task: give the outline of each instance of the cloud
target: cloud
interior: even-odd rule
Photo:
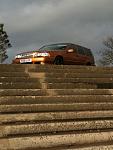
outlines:
[[[101,47],[102,39],[106,36],[113,35],[113,29],[112,31],[113,21],[113,0],[98,0],[100,1],[94,0],[10,0],[4,1],[6,0],[0,0],[0,22],[3,22],[7,31],[10,36],[11,41],[13,45],[14,53],[10,53],[12,57],[16,52],[21,51],[29,50],[38,48],[42,45],[47,43],[62,42],[72,42],[83,45],[96,50]],[[10,52],[10,50],[7,51]]]

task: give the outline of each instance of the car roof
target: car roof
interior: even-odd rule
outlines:
[[[90,50],[89,48],[84,47],[84,46],[72,43],[55,43],[51,44],[44,45],[44,46],[57,45],[75,45],[75,46],[84,48]],[[43,46],[42,45],[42,47],[43,47]]]
[[[73,43],[54,43],[52,44],[47,44],[43,46],[55,45],[69,45]]]

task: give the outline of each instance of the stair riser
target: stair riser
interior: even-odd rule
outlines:
[[[39,78],[41,79],[37,78],[33,78],[21,77],[6,77],[2,78],[1,76],[0,80],[1,84],[2,82],[3,84],[13,82],[11,83],[20,82],[32,82],[30,83],[38,82],[47,83],[45,82],[50,83],[75,83],[73,84],[82,83],[96,84],[107,83],[111,83],[113,82],[113,78],[60,78],[62,77],[58,78],[49,78],[51,77],[47,78],[41,78],[43,79]]]
[[[81,104],[77,103],[75,104],[73,103],[69,104],[33,104],[29,105],[31,104],[21,105],[0,105],[0,112],[2,113],[17,112],[47,112],[54,111],[52,112],[57,111],[82,111],[91,110],[89,111],[96,110],[113,110],[113,103],[88,103],[90,104],[86,103],[79,103]]]
[[[34,82],[32,83],[37,82],[41,81],[37,78],[21,77],[3,77],[5,78],[0,77],[0,82],[6,83],[5,82],[7,83],[8,81],[9,83],[12,82],[12,83],[19,82],[28,82],[29,83],[30,82]]]
[[[69,79],[63,78],[47,78],[46,80],[46,78],[42,81],[44,82],[59,83],[79,83],[77,82],[82,83],[112,83],[113,82],[113,78],[81,78],[77,77],[79,78],[67,78]]]
[[[113,74],[113,70],[111,70],[113,69],[109,70],[105,69],[107,70],[103,69],[99,68],[100,69],[93,69],[95,68],[91,69],[84,69],[86,68],[80,69],[62,69],[58,68],[60,69],[57,69],[53,68],[55,69],[51,68],[53,69],[47,68],[49,69],[45,68],[47,69],[41,69],[37,68],[39,69],[29,69],[28,72],[39,72],[52,73],[50,72],[55,73],[60,73],[64,74],[65,73],[92,73],[107,74]]]
[[[0,72],[0,77],[28,77],[29,75],[25,73],[21,72],[23,73],[17,72]]]
[[[7,84],[4,83],[2,84],[0,84],[0,89],[41,89],[42,87],[40,83],[36,83],[38,84],[35,83],[34,84],[32,83],[11,83],[13,84],[5,83]]]
[[[82,89],[80,88],[85,89],[96,89],[97,87],[97,85],[96,84],[92,84],[88,83],[90,84],[84,83],[49,83],[45,86],[49,89],[73,89],[77,88]]]
[[[0,137],[6,137],[10,135],[10,136],[13,135],[19,135],[23,134],[24,135],[31,134],[48,133],[61,132],[78,131],[88,130],[111,129],[113,128],[113,120],[106,120],[102,121],[100,120],[98,121],[83,121],[73,122],[75,121],[69,122],[62,122],[48,123],[50,122],[46,123],[34,124],[20,125],[22,124],[18,125],[4,125],[0,126]]]
[[[76,145],[80,146],[78,147],[90,144],[96,145],[100,143],[104,143],[103,144],[113,140],[113,132],[104,132],[98,133],[98,132],[96,133],[92,133],[76,134],[72,133],[74,134],[55,135],[37,136],[28,137],[12,138],[1,139],[0,144],[1,149],[5,149],[9,150],[13,149],[17,150],[22,149],[37,148],[35,149],[48,148],[54,148],[60,146],[65,146]]]
[[[47,121],[59,121],[57,120],[61,121],[72,120],[70,121],[74,120],[78,120],[83,119],[81,120],[94,119],[100,119],[109,118],[113,118],[113,111],[108,111],[108,110],[106,111],[81,111],[73,112],[75,111],[69,112],[50,112],[46,113],[48,112],[40,113],[29,113],[31,114],[27,113],[11,114],[1,114],[0,116],[0,120],[1,124],[10,123],[17,123],[19,122],[24,123],[24,121],[27,125],[29,122],[38,122],[42,121],[40,122]]]
[[[82,96],[77,95],[73,96],[9,96],[1,97],[0,100],[0,105],[3,104],[9,105],[16,104],[45,104],[50,103],[48,104],[52,103],[50,104],[54,103],[53,104],[57,103],[55,104],[60,103],[65,103],[63,104],[67,103],[71,104],[72,103],[94,103],[99,102],[97,103],[107,102],[105,103],[109,102],[113,102],[113,96],[100,96],[102,95],[94,96],[89,95],[87,96],[88,95],[84,96],[86,95]]]
[[[43,84],[43,82],[58,83],[79,83],[77,82],[84,83],[111,83],[113,82],[113,78],[78,78],[80,77],[75,78],[75,77],[73,78],[69,77],[71,78],[66,78],[62,77],[61,79],[61,77],[55,78],[50,78],[52,77],[46,78],[36,78],[20,77],[0,77],[0,82],[4,82],[3,83],[7,82],[11,83],[10,82],[14,83],[12,82],[37,82],[41,81]]]
[[[98,72],[96,73],[75,73],[77,72],[73,73],[75,72],[69,73],[71,72],[66,73],[68,72],[64,73],[60,73],[54,72],[56,73],[52,72],[53,73],[49,72],[51,73],[43,72],[42,73],[37,71],[38,72],[32,73],[34,72],[29,72],[29,74],[34,74],[32,75],[36,76],[40,78],[42,74],[42,77],[51,78],[68,78],[66,79],[71,78],[98,78],[96,79],[101,78],[113,78],[113,74],[102,74],[104,73],[99,74]]]
[[[1,89],[0,92],[0,96],[20,96],[18,95],[23,96],[23,95],[26,96],[33,96],[48,95],[53,96],[60,95],[64,96],[67,95],[69,96],[74,95],[78,96],[77,95],[79,96],[81,95],[84,96],[82,95],[91,96],[91,95],[93,96],[91,97],[100,95],[105,96],[105,95],[108,96],[113,95],[113,90],[111,89]]]
[[[62,84],[56,83],[51,83],[45,84],[47,83],[41,83],[43,84],[36,82],[38,83],[28,83],[20,82],[22,83],[18,82],[14,82],[16,83],[1,83],[0,85],[0,89],[39,89],[37,88],[42,89],[42,88],[45,89],[70,89],[79,88],[88,89],[86,88],[90,89],[93,88],[93,89],[97,88],[97,85],[93,84],[89,84],[81,83],[82,84],[76,83],[66,83],[68,84],[64,83],[60,83]]]

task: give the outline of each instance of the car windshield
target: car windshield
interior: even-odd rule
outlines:
[[[64,50],[67,46],[68,45],[60,44],[56,44],[52,45],[47,45],[40,48],[39,51],[44,51],[45,50],[47,51],[54,50],[52,51],[57,50]]]

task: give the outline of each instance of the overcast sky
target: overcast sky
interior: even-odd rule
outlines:
[[[113,36],[113,0],[0,0],[0,23],[5,23],[5,29],[9,36],[11,42],[13,46],[8,52],[9,57],[6,62],[10,62],[14,55],[21,52],[26,51],[34,50],[39,48],[43,45],[48,44],[59,42],[70,42],[82,45],[86,47],[91,48],[96,58],[97,56],[96,52],[102,47],[102,40],[109,36]]]

